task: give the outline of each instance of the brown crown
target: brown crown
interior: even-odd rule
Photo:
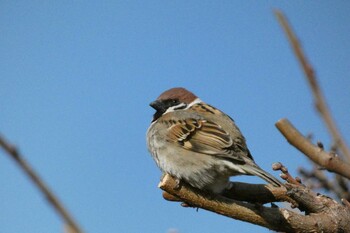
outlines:
[[[178,99],[181,102],[188,104],[194,101],[197,97],[191,92],[182,87],[178,87],[176,88],[172,88],[162,93],[158,98],[158,100],[174,99]]]

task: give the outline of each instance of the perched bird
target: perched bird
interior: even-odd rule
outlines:
[[[282,186],[281,182],[258,166],[255,162],[247,147],[245,139],[232,119],[227,115],[214,107],[203,102],[195,95],[189,91],[183,88],[172,88],[162,93],[155,101],[149,104],[156,110],[151,124],[147,132],[147,143],[148,149],[158,166],[163,172],[171,175],[180,181],[184,181],[196,188],[217,193],[222,192],[229,186],[229,177],[239,175],[254,175],[260,177],[275,186]]]

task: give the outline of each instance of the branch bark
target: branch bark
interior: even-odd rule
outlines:
[[[170,194],[177,197],[182,201],[194,207],[202,208],[228,217],[252,223],[258,225],[266,227],[272,230],[278,230],[275,224],[280,223],[285,226],[285,231],[288,232],[292,229],[288,227],[288,224],[285,220],[283,212],[280,212],[278,208],[269,208],[226,198],[221,196],[214,196],[208,193],[204,193],[198,190],[195,190],[185,183],[181,183],[181,187],[178,189],[176,180],[167,174],[163,178],[159,185],[160,188]],[[292,216],[296,215],[295,213],[288,210],[284,211]]]
[[[63,205],[48,187],[45,183],[37,174],[29,164],[24,160],[23,156],[19,153],[17,149],[9,143],[4,138],[0,136],[0,146],[5,150],[6,154],[10,156],[24,172],[30,179],[45,197],[49,204],[52,206],[65,222],[70,232],[78,233],[82,233],[82,231],[78,225]]]
[[[230,185],[231,187],[225,191],[222,195],[227,198],[232,199],[239,201],[242,201],[262,204],[274,202],[281,202],[285,201],[287,202],[294,203],[294,200],[287,196],[287,189],[284,187],[275,187],[271,185],[267,184],[268,185],[262,184],[251,184],[239,182],[231,182]],[[173,201],[178,202],[182,200],[164,191],[163,194],[163,198],[169,201]]]
[[[204,209],[235,219],[262,226],[272,230],[286,232],[322,232],[326,233],[337,232],[350,232],[350,226],[348,223],[350,220],[350,209],[340,204],[325,196],[319,196],[304,186],[292,184],[287,185],[290,197],[294,197],[306,210],[311,215],[303,215],[284,208],[271,207],[271,208],[260,205],[229,199],[221,196],[205,193],[190,186],[182,182],[180,189],[176,180],[167,174],[163,178],[159,185],[161,189],[176,197],[190,206]],[[317,198],[317,205],[313,206],[315,195]]]
[[[291,145],[292,145],[307,156],[310,159],[317,164],[325,168],[330,171],[341,175],[349,179],[350,179],[350,164],[343,161],[340,158],[333,154],[328,153],[318,147],[314,145],[308,140],[286,119],[281,119],[275,124],[278,129]]]
[[[269,184],[251,184],[239,182],[231,182],[231,187],[227,191],[226,189],[223,195],[228,198],[236,200],[262,204],[274,202],[279,202],[283,201],[292,202],[294,201],[286,195],[287,191],[285,187],[276,187]]]

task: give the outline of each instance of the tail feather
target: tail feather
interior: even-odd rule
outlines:
[[[256,166],[247,165],[242,167],[247,173],[248,174],[257,176],[263,179],[269,183],[277,187],[283,186],[283,183],[281,182],[276,178],[267,172],[261,169],[260,167]]]

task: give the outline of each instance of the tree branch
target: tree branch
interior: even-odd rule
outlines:
[[[311,204],[314,202],[315,194],[310,190],[300,184],[287,184],[290,195],[296,197],[299,202],[306,208],[310,215],[305,215],[299,214],[287,209],[274,207],[270,208],[255,204],[229,199],[222,196],[211,194],[195,189],[183,182],[179,189],[177,181],[168,174],[163,177],[159,185],[161,189],[181,200],[190,206],[204,209],[235,219],[262,226],[276,231],[289,232],[322,232],[326,233],[337,232],[346,232],[350,231],[349,221],[350,209],[346,206],[342,206],[328,197],[322,196],[316,196],[318,200],[316,208]]]
[[[243,201],[262,204],[274,202],[281,202],[286,201],[292,203],[296,201],[287,196],[287,189],[284,187],[275,187],[271,185],[267,184],[268,185],[262,184],[251,184],[239,182],[230,182],[230,188],[226,190],[222,195],[227,198],[233,199],[239,201]],[[172,195],[166,192],[163,192],[163,198],[169,201],[181,202],[182,200]]]
[[[315,106],[318,111],[320,115],[323,119],[331,135],[332,135],[334,144],[339,147],[344,157],[348,161],[350,161],[350,151],[345,141],[342,137],[337,127],[327,106],[326,101],[318,84],[316,76],[314,71],[311,65],[307,59],[299,42],[297,37],[289,25],[288,21],[284,15],[281,11],[275,10],[275,14],[287,36],[291,46],[302,68],[307,79],[313,94]]]
[[[36,173],[30,165],[24,160],[23,156],[19,153],[17,149],[9,143],[4,138],[0,136],[0,146],[7,152],[6,154],[10,156],[25,173],[45,197],[48,202],[56,211],[66,223],[69,230],[69,232],[76,233],[82,233],[82,231],[78,225],[73,219],[72,217],[53,193],[44,182]]]
[[[297,149],[303,153],[314,162],[330,171],[341,175],[349,179],[350,179],[350,165],[340,159],[340,158],[333,154],[328,153],[318,147],[314,145],[308,140],[286,119],[281,119],[275,124],[278,129],[287,140],[290,144],[297,148]]]
[[[280,212],[278,208],[269,208],[255,205],[250,203],[246,203],[230,199],[220,196],[214,196],[208,193],[204,193],[191,187],[185,183],[181,183],[181,187],[177,189],[177,184],[176,180],[167,174],[159,184],[160,188],[170,194],[177,197],[184,202],[191,206],[205,209],[225,216],[263,226],[273,230],[278,230],[275,224],[283,222],[286,231],[290,231],[291,228],[288,228],[288,224],[284,219],[282,212]],[[296,215],[292,211],[284,210],[291,215]]]
[[[251,184],[239,182],[230,182],[231,186],[227,191],[226,189],[223,195],[228,198],[240,201],[243,201],[263,204],[266,203],[286,201],[289,202],[293,202],[293,200],[289,198],[286,194],[287,191],[285,187],[276,187],[269,184]]]

